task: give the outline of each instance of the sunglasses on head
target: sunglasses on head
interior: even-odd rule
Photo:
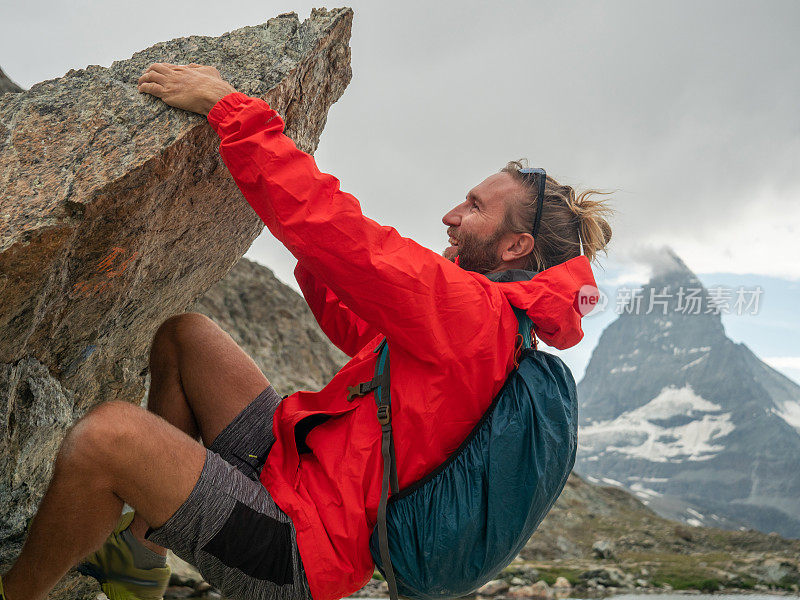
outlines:
[[[532,232],[535,241],[540,226],[545,188],[546,180],[546,173],[544,169],[540,168],[523,168],[518,171],[521,175],[533,177],[537,180],[538,186],[537,203],[536,214]]]

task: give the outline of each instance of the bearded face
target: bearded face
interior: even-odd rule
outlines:
[[[459,266],[463,269],[483,274],[488,273],[498,268],[503,263],[499,255],[499,244],[504,232],[499,230],[488,237],[481,237],[475,234],[455,231],[450,237],[454,243],[443,252],[443,256],[449,260],[454,261],[457,255],[459,261]]]
[[[442,221],[447,227],[447,233],[450,239],[450,246],[441,254],[447,259],[458,263],[463,269],[484,274],[502,269],[505,263],[502,258],[504,251],[501,242],[507,244],[513,241],[504,239],[510,232],[507,222],[509,203],[518,197],[521,191],[519,183],[508,173],[501,172],[490,176],[473,188],[467,193],[464,201],[455,206],[443,216]]]

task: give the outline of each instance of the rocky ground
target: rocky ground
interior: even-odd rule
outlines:
[[[502,579],[509,581],[516,576],[531,582],[542,580],[552,586],[559,577],[564,577],[581,594],[591,591],[650,590],[660,591],[681,590],[717,591],[721,590],[784,591],[796,594],[800,589],[800,540],[784,538],[775,533],[766,534],[751,529],[732,531],[708,527],[693,527],[659,517],[636,498],[622,489],[589,484],[573,473],[555,506],[512,565],[502,573]]]
[[[633,496],[618,488],[591,485],[573,473],[557,503],[517,558],[496,578],[478,590],[476,598],[540,598],[551,599],[602,596],[614,593],[705,592],[753,592],[798,595],[800,591],[800,540],[786,539],[774,533],[767,534],[753,530],[731,531],[705,527],[691,527],[659,517]],[[166,598],[221,598],[219,592],[210,587],[189,565],[171,557],[173,576]],[[386,597],[389,593],[385,582],[377,572],[372,580],[352,597]]]
[[[537,563],[518,558],[494,580],[480,588],[474,598],[535,598],[555,600],[571,597],[598,597],[616,593],[663,593],[677,590],[688,593],[711,592],[737,593],[750,592],[796,595],[800,589],[800,575],[797,561],[771,556],[762,558],[752,557],[748,560],[722,560],[720,556],[686,556],[684,568],[693,563],[698,570],[705,568],[717,575],[689,583],[691,568],[685,574],[684,584],[676,581],[677,588],[666,582],[663,573],[671,568],[678,569],[680,562],[663,558],[659,561],[633,563],[610,558],[598,558],[593,561],[572,561]],[[203,598],[211,600],[221,600],[221,593],[205,582],[192,568],[173,557],[171,561],[174,571],[165,598]],[[388,597],[388,586],[377,573],[361,591],[353,594],[353,598],[373,598]],[[609,547],[600,544],[605,553]],[[719,567],[724,563],[728,570]]]

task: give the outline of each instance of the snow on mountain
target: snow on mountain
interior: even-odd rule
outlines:
[[[688,385],[681,388],[666,387],[650,402],[633,410],[624,412],[615,419],[597,422],[583,427],[579,440],[580,450],[593,455],[616,452],[657,462],[692,460],[708,460],[724,449],[724,445],[716,443],[734,429],[730,414],[721,412],[721,406],[708,401],[699,396]]]
[[[781,402],[777,401],[775,402],[776,406],[775,413],[776,414],[799,432],[800,432],[800,402],[796,401],[786,400]]]

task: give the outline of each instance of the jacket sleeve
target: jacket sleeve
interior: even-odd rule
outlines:
[[[359,317],[343,304],[331,289],[298,262],[294,272],[295,277],[306,301],[321,328],[328,338],[341,350],[350,357],[355,356],[366,344],[380,333],[377,329]]]
[[[274,109],[262,100],[233,92],[220,100],[209,113],[208,120],[221,138],[220,151],[223,160],[244,196],[272,233],[318,279],[324,282],[337,298],[361,319],[422,360],[438,361],[474,350],[487,340],[496,340],[498,323],[503,301],[501,294],[438,254],[400,235],[394,228],[383,226],[364,216],[355,197],[340,190],[338,178],[319,171],[313,157],[297,149],[293,141],[283,134],[284,122]]]

